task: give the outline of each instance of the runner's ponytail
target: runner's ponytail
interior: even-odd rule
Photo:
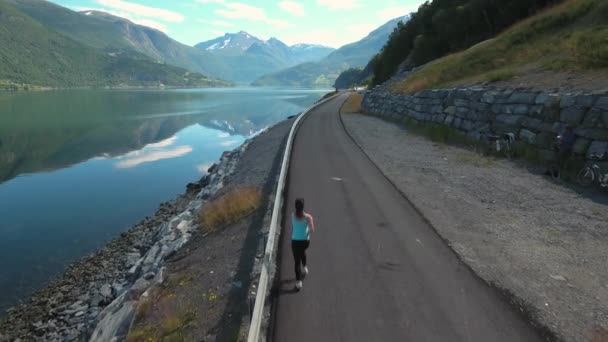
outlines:
[[[300,219],[304,218],[304,199],[300,198],[299,198],[295,200],[295,203],[296,217]]]

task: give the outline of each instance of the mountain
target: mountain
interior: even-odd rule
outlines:
[[[7,0],[19,10],[45,26],[75,41],[93,48],[102,50],[107,53],[135,52],[145,55],[155,61],[166,63],[192,71],[215,77],[222,78],[227,74],[227,66],[215,55],[180,43],[172,39],[162,32],[152,28],[136,24],[128,20],[104,12],[94,11],[88,11],[76,12],[44,0]]]
[[[228,83],[214,80],[200,74],[188,72],[184,69],[156,62],[138,52],[122,52],[108,53],[83,44],[57,32],[22,12],[13,5],[16,1],[0,0],[0,46],[4,47],[0,51],[0,88],[16,88],[28,86],[59,87],[103,86],[157,86],[161,84],[171,86],[211,86]],[[40,5],[45,5],[46,1],[38,1]]]
[[[256,80],[252,85],[263,86],[286,86],[309,87],[331,87],[341,72],[347,69],[355,67],[364,67],[375,54],[379,52],[382,47],[399,22],[403,22],[409,20],[409,15],[391,20],[370,33],[369,35],[359,41],[344,46],[334,51],[318,62],[303,63],[277,72],[266,75]]]
[[[300,63],[312,61],[319,61],[327,56],[336,49],[316,44],[297,44],[290,47],[292,53],[295,59]]]
[[[274,37],[267,40],[262,40],[244,31],[235,33],[227,33],[223,36],[197,44],[195,47],[221,58],[231,71],[225,78],[235,82],[244,83],[249,83],[263,75],[274,72],[308,61],[317,61],[325,57],[335,49],[319,45],[301,44],[289,46]]]
[[[242,54],[255,43],[263,43],[262,40],[243,31],[236,33],[226,33],[224,36],[200,43],[194,46],[201,50],[205,50],[213,53],[225,56],[233,56]]]

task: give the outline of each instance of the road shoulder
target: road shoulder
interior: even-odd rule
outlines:
[[[355,114],[343,114],[342,118],[346,129],[356,142],[387,177],[421,212],[456,252],[480,277],[512,297],[518,306],[564,341],[603,341],[608,338],[608,310],[605,305],[608,301],[608,268],[605,262],[608,258],[608,231],[604,228],[608,219],[608,200],[600,196],[592,198],[558,185],[515,164],[499,160],[488,161],[465,149],[436,144],[424,138],[410,134],[401,127],[374,117]]]

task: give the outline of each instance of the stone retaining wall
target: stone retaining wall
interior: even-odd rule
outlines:
[[[363,99],[362,108],[365,112],[399,121],[409,121],[440,124],[465,132],[469,138],[479,140],[486,133],[491,131],[497,134],[506,133],[514,133],[517,139],[537,148],[542,158],[546,160],[555,159],[553,145],[557,134],[562,133],[567,125],[573,126],[577,137],[574,149],[576,154],[589,158],[591,154],[608,152],[608,94],[556,94],[544,92],[509,89],[502,90],[478,88],[427,90],[411,95],[398,95],[390,93],[383,89],[368,92]]]

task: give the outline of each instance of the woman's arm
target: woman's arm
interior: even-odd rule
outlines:
[[[306,216],[308,224],[312,232],[315,232],[315,228],[313,216],[307,213]]]

